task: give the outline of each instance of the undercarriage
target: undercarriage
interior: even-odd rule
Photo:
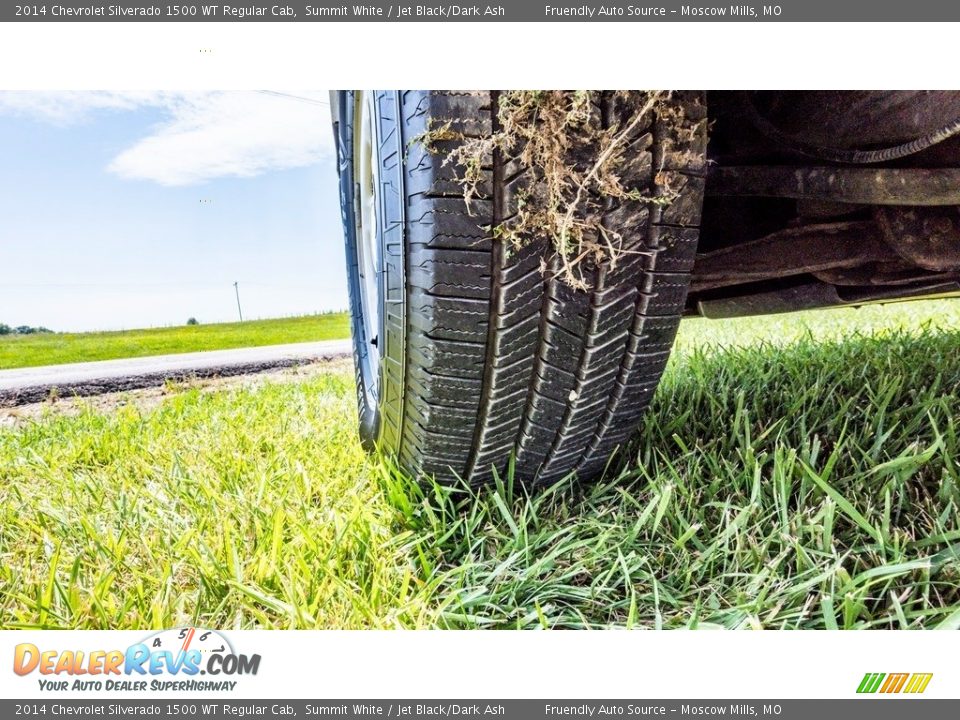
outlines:
[[[960,93],[947,91],[799,91],[753,92],[718,91],[707,95],[710,122],[709,161],[700,240],[685,313],[723,317],[960,294]]]

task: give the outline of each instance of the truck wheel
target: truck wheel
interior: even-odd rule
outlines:
[[[524,173],[497,152],[481,183],[482,199],[473,199],[468,212],[454,162],[444,165],[444,157],[466,138],[490,133],[496,122],[496,92],[346,91],[333,95],[334,127],[337,139],[342,211],[345,231],[361,437],[366,447],[394,455],[407,472],[449,482],[458,476],[472,484],[485,483],[513,463],[516,479],[529,484],[550,483],[572,473],[585,480],[602,472],[612,452],[634,432],[664,370],[684,305],[696,248],[704,184],[706,140],[705,103],[701,93],[674,93],[637,128],[621,173],[624,187],[638,188],[648,197],[663,195],[669,185],[671,202],[608,201],[602,225],[621,234],[625,251],[615,264],[589,265],[590,289],[575,290],[540,265],[551,256],[545,241],[533,242],[518,251],[507,251],[490,231],[514,212]],[[621,111],[614,93],[593,93],[600,121],[612,127]],[[421,140],[436,127],[455,130],[429,147]]]

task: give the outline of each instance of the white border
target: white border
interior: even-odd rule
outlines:
[[[632,632],[324,631],[225,631],[237,653],[262,655],[259,674],[242,679],[234,693],[222,694],[223,698],[383,699],[396,698],[584,699],[703,698],[856,698],[856,688],[866,672],[931,672],[935,674],[923,696],[885,696],[881,699],[960,698],[954,634],[932,631],[844,632],[840,631],[778,632]],[[0,697],[122,697],[115,694],[40,693],[36,673],[18,678],[11,670],[15,643],[30,642],[45,649],[105,650],[124,649],[148,633],[128,631],[0,632]],[[210,693],[189,693],[196,697],[212,697]]]
[[[956,24],[946,23],[588,23],[132,23],[25,23],[0,25],[0,89],[245,89],[368,88],[548,88],[571,87],[709,89],[912,89],[957,88]]]

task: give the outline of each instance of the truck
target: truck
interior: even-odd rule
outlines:
[[[958,295],[960,286],[960,91],[358,91],[332,92],[354,349],[360,436],[367,448],[392,455],[408,473],[477,486],[507,473],[528,486],[598,477],[641,422],[667,362],[679,323],[685,317],[721,318]]]

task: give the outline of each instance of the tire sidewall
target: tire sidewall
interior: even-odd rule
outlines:
[[[368,348],[361,298],[360,285],[361,281],[357,257],[357,248],[359,221],[356,210],[356,187],[354,167],[355,91],[340,91],[335,94],[335,105],[333,109],[335,137],[337,142],[340,202],[344,234],[348,293],[358,410],[359,430],[362,443],[369,451],[375,445],[379,423],[379,414],[374,389],[376,381],[374,363]]]
[[[395,114],[378,112],[375,117],[376,126],[373,152],[378,165],[379,183],[376,239],[381,259],[377,298],[379,321],[377,341],[381,346],[379,351],[373,348],[367,334],[361,291],[361,279],[357,250],[360,234],[360,220],[357,203],[358,190],[354,161],[358,118],[356,112],[359,91],[338,91],[333,98],[332,107],[337,147],[341,209],[344,232],[352,342],[355,368],[360,439],[364,447],[372,451],[381,443],[385,403],[394,401],[396,380],[385,372],[383,357],[390,356],[395,365],[402,356],[402,348],[396,340],[398,334],[395,330],[397,313],[404,313],[403,268],[396,261],[396,233],[403,234],[402,201],[399,208],[396,200],[404,198],[404,162],[397,155],[397,142],[400,132]],[[385,105],[396,107],[396,93],[389,91],[371,91],[378,111]],[[392,153],[392,158],[383,158],[384,153]]]

